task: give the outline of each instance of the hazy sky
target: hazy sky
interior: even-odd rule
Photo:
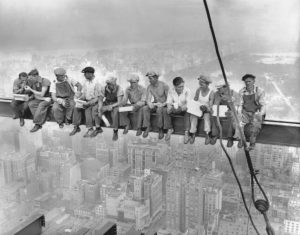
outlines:
[[[93,48],[109,46],[117,44],[127,45],[127,44],[192,40],[196,40],[210,37],[202,0],[69,0],[0,0],[0,50],[56,49],[73,48]],[[218,37],[225,39],[233,39],[262,38],[267,43],[276,41],[280,44],[296,44],[299,37],[299,0],[208,0]]]

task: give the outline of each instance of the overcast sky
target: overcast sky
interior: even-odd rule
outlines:
[[[202,0],[89,0],[85,1],[79,0],[0,0],[0,50],[26,50],[86,48],[97,48],[115,45],[130,45],[138,43],[144,43],[178,41],[195,40],[211,38],[209,31]],[[297,45],[297,41],[299,37],[300,0],[208,0],[218,37],[229,40],[238,38],[245,39],[261,38],[266,42],[277,42],[282,45],[291,44]]]

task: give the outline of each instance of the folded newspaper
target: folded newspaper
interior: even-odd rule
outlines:
[[[228,109],[227,105],[219,105],[219,117],[226,117],[226,113],[228,110]],[[217,105],[213,105],[213,116],[217,116]]]
[[[75,99],[74,98],[75,103],[75,107],[78,108],[83,108],[83,104],[84,106],[87,102],[83,100]]]
[[[29,96],[26,94],[13,94],[13,96],[14,100],[23,101],[28,101],[29,100]]]
[[[188,100],[187,103],[187,112],[196,116],[201,117],[202,117],[203,113],[200,109],[201,103],[197,101],[192,100]]]

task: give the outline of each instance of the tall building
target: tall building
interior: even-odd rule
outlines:
[[[109,163],[109,149],[106,143],[103,141],[104,142],[97,143],[96,150],[96,158],[100,161],[104,163]]]
[[[216,212],[218,215],[222,207],[222,190],[221,188],[217,188],[209,187],[204,189],[204,199],[203,204],[204,202],[203,221],[204,225],[206,225],[208,224],[211,217],[215,216]],[[218,220],[217,223],[218,225]]]
[[[154,167],[155,167],[160,151],[159,147],[158,147],[154,145],[150,145],[135,143],[133,143],[128,145],[128,160],[131,166],[132,172],[133,174],[137,175],[141,175],[143,174],[145,169],[150,169]]]
[[[67,163],[61,166],[61,187],[63,188],[67,188],[69,189],[75,186],[80,179],[81,181],[81,173],[80,164],[78,163],[74,164],[70,163]]]
[[[100,194],[99,187],[98,183],[89,181],[83,181],[84,185],[84,201],[87,203],[96,204],[100,199]]]

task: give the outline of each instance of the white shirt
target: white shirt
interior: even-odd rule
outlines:
[[[101,86],[99,82],[98,82],[96,78],[95,78],[91,80],[88,80],[86,78],[83,84],[83,88],[82,90],[84,98],[89,101],[90,100],[94,98],[99,97],[101,94]]]
[[[198,102],[199,102],[204,105],[209,105],[209,98],[212,91],[211,89],[206,96],[202,96],[201,92],[202,94],[201,89],[199,93]]]
[[[189,88],[185,87],[184,88],[182,93],[178,95],[174,87],[171,90],[170,88],[167,99],[167,104],[171,104],[172,105],[176,104],[176,106],[181,107],[187,104],[187,100],[191,99],[191,92]]]

